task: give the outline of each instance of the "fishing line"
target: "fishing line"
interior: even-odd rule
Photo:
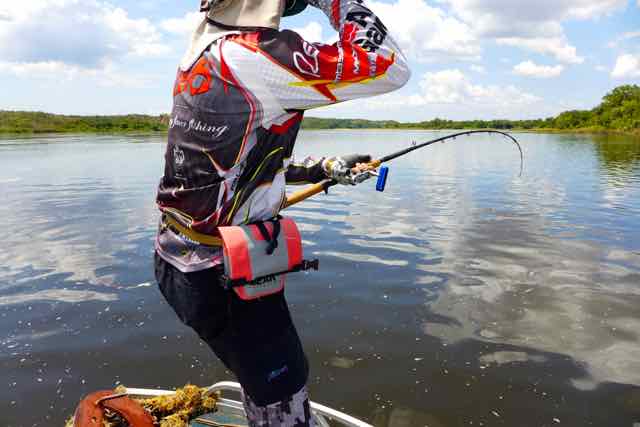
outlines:
[[[367,164],[364,170],[360,170],[354,178],[355,183],[363,182],[372,176],[378,176],[378,182],[376,186],[378,191],[384,191],[388,174],[388,167],[381,167],[379,175],[374,171],[385,163],[405,155],[414,151],[434,144],[447,142],[461,136],[467,136],[475,134],[495,134],[504,136],[517,146],[520,156],[520,172],[519,176],[522,176],[524,167],[524,154],[521,145],[511,134],[497,130],[486,129],[482,130],[470,130],[451,134],[418,144],[414,143],[409,147],[372,161]],[[283,204],[282,208],[287,208],[322,192],[328,192],[329,188],[338,184],[337,180],[327,179],[296,192],[289,196]]]
[[[455,140],[456,137],[482,133],[491,134],[496,134],[504,136],[516,145],[520,154],[520,176],[522,176],[524,165],[524,156],[522,148],[518,141],[511,135],[505,132],[494,130],[471,130],[452,134],[451,134],[419,144],[415,144],[410,147],[383,157],[377,160],[381,163],[385,163],[414,151],[434,144],[451,140]]]

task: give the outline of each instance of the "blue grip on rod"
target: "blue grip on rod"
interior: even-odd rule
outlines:
[[[384,192],[385,190],[388,176],[389,168],[387,167],[381,167],[379,171],[379,173],[376,186],[376,190],[380,192]]]

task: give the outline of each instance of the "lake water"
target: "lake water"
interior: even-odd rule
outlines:
[[[373,181],[356,188],[339,188],[287,211],[300,222],[307,256],[321,258],[321,272],[290,277],[287,294],[310,361],[312,398],[380,426],[636,426],[640,424],[640,142],[618,137],[519,134],[525,154],[525,169],[520,177],[518,150],[501,137],[474,136],[421,150],[391,163],[387,192],[377,193]],[[152,270],[153,241],[158,215],[154,204],[155,188],[162,169],[164,137],[67,136],[0,140],[0,399],[0,426],[60,426],[85,392],[120,385],[172,388],[190,382],[204,385],[231,377],[192,332],[180,324],[155,287]],[[443,133],[392,131],[302,132],[296,156],[370,152],[376,157]]]

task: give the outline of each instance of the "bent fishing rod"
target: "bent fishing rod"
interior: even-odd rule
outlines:
[[[379,173],[374,172],[383,164],[415,151],[438,143],[442,143],[455,140],[457,137],[478,134],[496,134],[501,135],[507,138],[517,146],[520,154],[520,175],[522,174],[524,162],[524,158],[523,151],[518,141],[511,135],[503,131],[484,129],[486,130],[474,130],[461,132],[440,137],[426,142],[413,145],[407,148],[393,153],[367,163],[364,167],[351,169],[355,172],[354,182],[358,183],[362,182],[373,176],[378,176],[378,181],[376,187],[377,191],[384,191],[388,175],[388,168],[384,167],[380,168]],[[337,180],[327,179],[316,184],[311,185],[304,189],[293,193],[287,199],[284,208],[288,208],[322,192],[328,192],[329,188],[338,184]]]

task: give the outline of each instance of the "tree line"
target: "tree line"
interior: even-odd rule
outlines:
[[[307,117],[303,121],[302,128],[310,130],[335,129],[491,129],[513,130],[606,131],[615,131],[640,133],[640,85],[625,85],[616,88],[606,95],[598,106],[590,110],[576,110],[564,112],[555,117],[531,120],[478,120],[456,121],[437,118],[432,120],[409,123],[387,120],[381,121]],[[169,115],[152,116],[142,115],[107,116],[67,116],[36,112],[0,111],[0,133],[86,133],[151,132],[166,131],[169,123]]]
[[[131,132],[161,132],[167,130],[168,122],[168,115],[159,116],[137,115],[107,116],[74,116],[60,115],[38,112],[6,111],[0,111],[0,133],[22,134],[65,133],[108,133]]]
[[[555,117],[529,120],[478,120],[456,121],[437,118],[427,121],[408,123],[393,121],[374,121],[358,119],[342,119],[306,117],[303,123],[303,129],[475,129],[532,130],[575,130],[608,131],[613,130],[627,132],[638,132],[640,128],[640,85],[626,85],[615,88],[604,97],[601,104],[590,110],[576,110],[564,112]]]

